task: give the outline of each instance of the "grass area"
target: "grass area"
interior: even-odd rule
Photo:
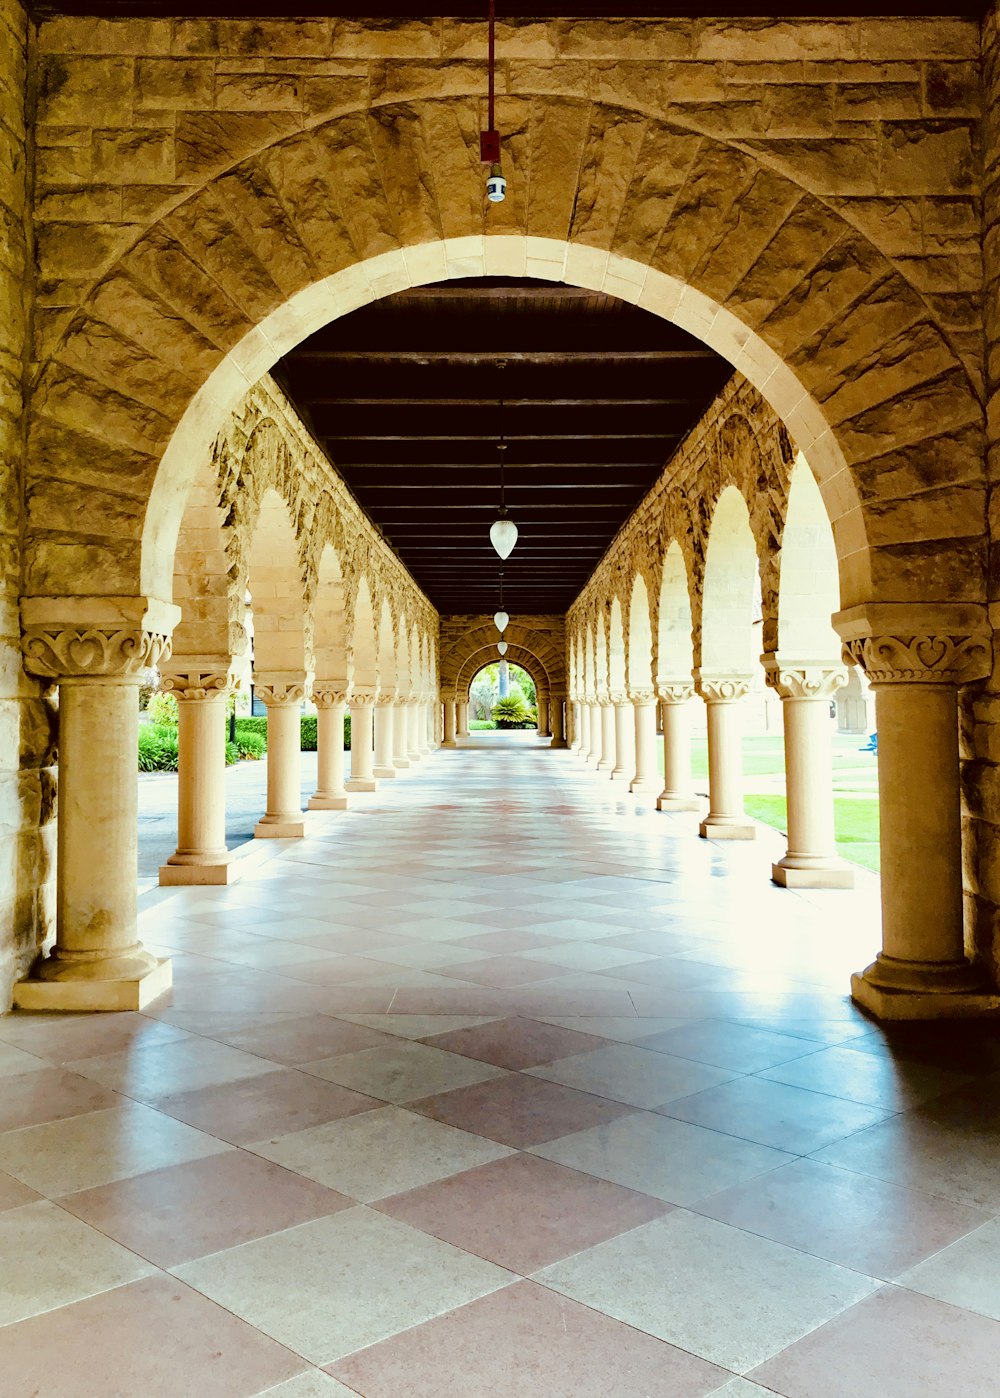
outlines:
[[[846,860],[878,873],[880,868],[879,819],[877,798],[834,797],[834,818],[838,852]],[[751,795],[746,797],[746,810],[749,815],[783,832],[787,826],[786,797],[774,795]]]

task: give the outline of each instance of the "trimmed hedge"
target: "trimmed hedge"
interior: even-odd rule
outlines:
[[[139,727],[138,738],[138,768],[140,772],[174,771],[178,770],[178,731],[176,726],[168,724],[146,724]],[[240,750],[238,746],[227,741],[225,748],[227,766],[236,764],[240,759]]]
[[[266,716],[255,716],[251,717],[238,717],[236,721],[237,740],[244,734],[253,734],[263,740],[266,752],[267,724]],[[301,715],[301,751],[317,751],[317,715]],[[346,715],[344,720],[345,750],[350,751],[350,716]]]

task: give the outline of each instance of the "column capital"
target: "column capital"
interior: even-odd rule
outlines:
[[[214,661],[206,660],[201,662],[186,657],[178,659],[165,673],[161,672],[159,687],[161,691],[173,694],[179,702],[194,702],[221,697],[238,686],[238,679],[231,660],[220,658]]]
[[[845,641],[842,652],[845,662],[856,664],[863,669],[871,685],[931,683],[958,686],[983,678],[990,672],[992,657],[990,638],[983,633],[949,634],[912,634],[867,636]]]
[[[651,688],[649,689],[637,689],[629,691],[629,698],[632,704],[636,707],[655,704],[656,700],[656,692]]]
[[[384,707],[394,705],[398,699],[398,690],[394,687],[380,687],[374,700],[375,706]]]
[[[273,672],[265,674],[255,674],[253,679],[255,694],[266,706],[298,704],[305,698],[307,678],[302,672]]]
[[[339,681],[315,681],[312,687],[311,699],[317,709],[327,709],[347,704],[347,690]]]
[[[379,689],[375,687],[357,687],[351,686],[348,701],[351,707],[374,707],[379,695]]]
[[[609,692],[609,702],[617,707],[627,704],[631,699],[626,690],[616,690]]]
[[[693,680],[689,679],[679,679],[677,680],[662,680],[658,683],[656,691],[658,698],[666,704],[684,704],[691,700],[695,692]]]
[[[26,626],[22,638],[22,648],[26,672],[41,678],[59,681],[112,681],[140,683],[143,671],[157,667],[170,656],[171,633],[138,627],[37,624]]]
[[[761,659],[765,672],[765,683],[783,699],[798,700],[830,700],[836,692],[847,684],[848,676],[846,664],[838,664],[827,661],[790,661],[773,652],[762,655]]]
[[[751,687],[751,677],[746,675],[705,675],[700,669],[695,672],[694,681],[695,688],[700,697],[707,702],[723,703],[734,702],[746,696]]]

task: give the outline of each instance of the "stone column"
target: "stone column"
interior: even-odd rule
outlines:
[[[421,720],[421,727],[420,740],[421,752],[425,755],[437,750],[438,744],[436,729],[437,717],[439,705],[434,694],[425,694],[420,708]]]
[[[413,767],[422,757],[421,741],[422,711],[422,700],[417,696],[412,696],[407,699],[405,709],[405,745],[400,751],[405,751],[409,764]]]
[[[457,736],[462,737],[469,737],[468,719],[469,715],[469,701],[463,701],[456,704]]]
[[[563,698],[560,694],[552,697],[550,705],[550,724],[552,733],[551,748],[567,748],[567,740],[563,730]],[[567,704],[567,714],[570,708]]]
[[[613,774],[616,754],[615,741],[615,706],[613,700],[609,695],[598,699],[600,714],[600,745],[597,769]]]
[[[602,706],[595,697],[589,705],[589,717],[590,739],[586,759],[589,764],[598,767],[601,759],[604,727]]]
[[[408,748],[408,727],[410,710],[408,706],[410,702],[409,697],[399,696],[392,711],[393,723],[392,746],[392,763],[395,770],[407,770],[411,764]]]
[[[635,771],[629,786],[629,791],[638,794],[656,794],[659,788],[659,777],[656,760],[656,696],[652,690],[631,692],[631,701],[634,712],[634,745]]]
[[[216,668],[196,668],[170,671],[161,677],[161,690],[174,694],[178,702],[178,779],[177,810],[178,842],[176,851],[159,870],[160,886],[228,884],[234,876],[234,865],[226,844],[226,797],[225,782],[227,697],[232,685],[232,674],[226,661]]]
[[[144,669],[157,666],[169,656],[169,634],[179,615],[178,608],[141,599],[110,599],[104,605],[110,619],[103,625],[30,624],[31,604],[25,604],[24,665],[29,674],[59,683],[59,796],[57,842],[57,925],[55,946],[36,960],[27,978],[14,987],[15,1008],[44,1011],[138,1011],[171,987],[171,961],[158,959],[138,942],[136,909],[138,786],[137,774],[138,690]],[[144,622],[128,620],[132,605]]]
[[[744,808],[741,738],[737,704],[748,692],[750,685],[749,676],[707,677],[698,672],[695,685],[707,708],[709,782],[709,812],[698,829],[702,838],[750,840],[756,837],[756,827],[747,819]]]
[[[634,709],[626,693],[617,692],[611,696],[614,707],[614,763],[611,773],[612,779],[630,780],[636,746]]]
[[[393,689],[380,689],[376,702],[374,713],[374,764],[373,773],[376,778],[396,778],[396,769],[394,763],[394,719],[393,710],[397,697],[397,691]]]
[[[342,810],[348,808],[348,796],[344,783],[345,761],[344,733],[347,691],[323,682],[313,684],[312,698],[317,710],[317,762],[318,768],[317,789],[308,802],[309,810]]]
[[[443,698],[443,740],[441,746],[445,748],[453,748],[457,746],[456,739],[456,705],[454,700],[447,698]]]
[[[536,693],[537,732],[541,736],[545,736],[548,732],[549,723],[548,716],[548,698]]]
[[[373,716],[378,689],[351,689],[349,701],[351,724],[351,776],[344,785],[347,792],[372,792],[378,789],[374,773]]]
[[[581,717],[582,705],[578,699],[569,699],[566,710],[568,731],[567,735],[570,750],[575,753],[580,753],[583,740]]]
[[[781,697],[785,756],[788,849],[784,857],[771,867],[773,882],[786,887],[853,888],[854,872],[837,856],[836,848],[832,783],[832,751],[829,708],[833,695],[847,683],[847,667],[819,663],[794,665],[772,652],[762,657],[768,685]]]
[[[254,677],[254,691],[267,708],[267,810],[253,830],[255,838],[303,838],[305,829],[301,800],[301,723],[300,708],[305,692],[305,675],[262,675]]]
[[[693,684],[688,680],[660,684],[658,691],[661,703],[664,761],[664,788],[657,800],[657,811],[691,811],[700,809],[701,802],[692,792],[689,723],[689,703],[694,693]]]
[[[881,851],[882,949],[873,965],[852,977],[852,997],[881,1020],[959,1017],[1000,1011],[1000,994],[965,956],[963,920],[961,801],[958,736],[958,687],[989,672],[990,642],[984,635],[964,632],[852,636],[860,627],[859,608],[838,615],[834,623],[846,642],[844,656],[863,667],[876,694]],[[955,611],[973,611],[955,603]]]

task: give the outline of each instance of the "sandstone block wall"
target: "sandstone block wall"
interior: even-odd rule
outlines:
[[[507,661],[521,665],[530,674],[540,695],[544,697],[566,695],[566,643],[565,620],[561,615],[514,615],[501,639],[491,615],[449,615],[440,617],[440,691],[461,700],[467,697],[469,685],[479,669],[500,659],[495,645],[502,639],[508,642]]]
[[[20,0],[0,0],[0,1010],[9,1004],[10,984],[22,974],[51,922],[55,750],[52,708],[37,684],[24,676],[21,666],[19,610],[24,487],[24,377],[31,308],[30,221],[27,208],[29,194],[25,104],[27,24]]]

